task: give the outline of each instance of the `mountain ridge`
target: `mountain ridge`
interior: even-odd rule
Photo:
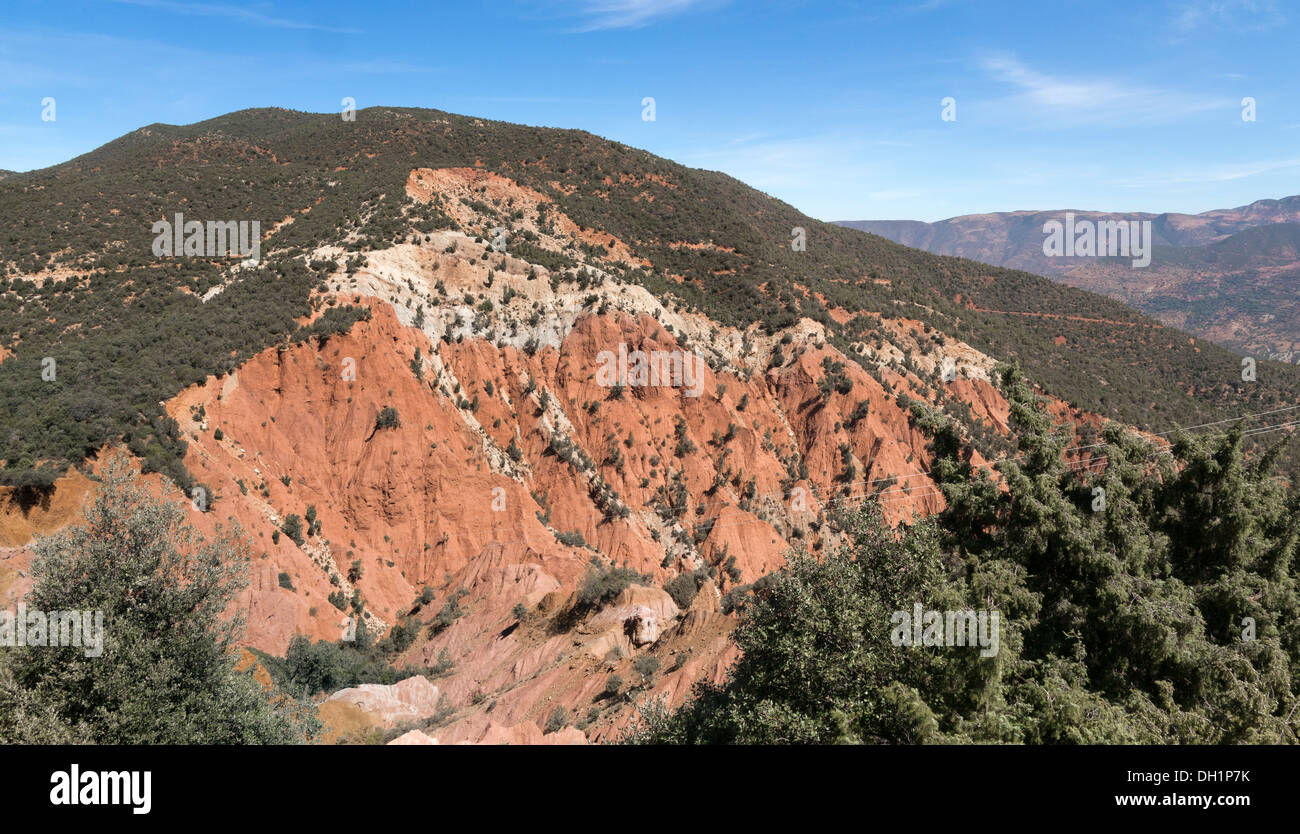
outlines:
[[[876,229],[908,230],[915,240],[931,229],[937,236],[939,227],[959,226],[965,221],[1007,218],[1058,219],[1066,213],[1093,219],[1151,220],[1158,235],[1157,244],[1171,246],[1189,246],[1213,242],[1248,228],[1282,222],[1300,222],[1300,194],[1278,198],[1263,198],[1241,206],[1225,209],[1213,209],[1198,213],[1172,212],[1117,212],[1094,209],[1017,210],[959,215],[932,222],[912,220],[841,220],[832,222],[839,225],[880,234]],[[962,255],[961,250],[938,250],[939,243],[932,243],[928,246],[917,243],[907,243],[940,254]],[[890,235],[882,235],[901,243]]]
[[[42,502],[61,510],[77,498],[109,449],[124,448],[206,534],[236,522],[249,539],[253,581],[237,601],[248,622],[247,641],[289,691],[303,691],[292,661],[341,650],[347,620],[385,637],[394,664],[437,680],[437,709],[418,730],[446,741],[537,738],[538,728],[568,721],[592,740],[616,739],[647,695],[683,704],[698,681],[719,683],[737,656],[729,636],[739,607],[794,551],[825,555],[846,542],[845,513],[874,500],[892,525],[935,513],[948,503],[932,469],[937,452],[926,427],[942,414],[964,464],[983,472],[1015,456],[999,362],[1018,363],[1043,393],[1043,418],[1057,428],[1072,472],[1101,466],[1098,438],[1108,421],[1135,418],[1162,431],[1290,406],[1300,398],[1295,368],[1261,362],[1258,385],[1242,385],[1236,357],[1105,298],[1025,273],[923,252],[815,221],[725,175],[685,167],[585,133],[506,125],[429,110],[358,110],[356,119],[246,110],[191,127],[145,127],[71,162],[0,183],[0,348],[0,445],[9,571],[0,594],[18,595],[31,584],[26,536],[63,523],[66,513],[23,513]],[[260,261],[214,256],[154,257],[152,223],[181,211],[190,219],[261,221]],[[697,385],[600,382],[600,355],[618,351],[696,358]]]
[[[1024,269],[1124,302],[1172,327],[1183,329],[1242,354],[1290,362],[1300,358],[1300,308],[1296,307],[1286,287],[1300,263],[1292,238],[1300,216],[1300,195],[1278,199],[1263,199],[1232,209],[1211,210],[1197,215],[1073,211],[1020,211],[961,216],[930,224],[919,221],[839,221],[841,225],[935,252],[971,257],[1001,266]],[[1129,270],[1131,264],[1101,257],[1052,257],[1043,252],[1043,223],[1062,220],[1068,212],[1078,220],[1151,221],[1151,265]]]
[[[196,312],[195,300],[230,282],[220,260],[195,258],[163,262],[149,256],[150,225],[179,208],[224,219],[260,219],[272,229],[263,246],[298,253],[355,232],[354,251],[402,239],[405,179],[415,167],[459,165],[496,171],[550,197],[578,225],[616,236],[650,269],[622,262],[620,274],[729,324],[779,330],[806,316],[823,323],[843,351],[871,341],[872,322],[853,311],[905,308],[927,325],[961,336],[991,356],[1020,359],[1034,378],[1065,400],[1140,425],[1153,425],[1151,406],[1191,423],[1256,396],[1267,407],[1290,395],[1237,386],[1232,356],[1189,343],[1184,335],[1148,327],[1140,314],[1095,296],[1080,295],[1033,275],[919,253],[816,221],[722,174],[685,167],[585,132],[512,125],[430,110],[374,108],[358,111],[356,121],[283,110],[240,111],[192,125],[144,127],[69,162],[0,183],[0,218],[10,230],[0,252],[8,280],[25,286],[69,275],[86,287],[116,273],[151,275],[149,296],[177,316],[176,328]],[[88,338],[37,318],[11,291],[6,332],[26,334],[2,347],[34,357],[36,341]],[[206,372],[229,366],[178,346],[159,357],[157,401]],[[1096,319],[1143,324],[1154,340],[1147,346],[1117,341],[1094,326],[1065,319],[1079,308],[1093,309]],[[47,432],[19,432],[19,444],[5,455],[10,462],[68,457],[34,436],[62,438],[69,432],[46,424]],[[249,308],[230,314],[234,319],[290,312],[283,297],[255,305],[252,296],[269,288],[246,278],[237,283]],[[1173,357],[1152,371],[1163,396],[1144,402],[1133,400],[1154,382],[1148,370],[1135,371],[1152,349]],[[288,257],[273,267],[289,285],[304,287],[313,280],[300,258]],[[262,326],[226,337],[237,356],[263,346]],[[94,299],[62,298],[74,321],[105,315]],[[1008,321],[1007,311],[1058,314],[1053,324]],[[21,412],[33,381],[10,380],[11,400]],[[122,402],[101,419],[129,425],[137,408]],[[115,199],[119,213],[90,216],[84,206]],[[802,252],[791,249],[792,230],[808,229],[810,243]],[[295,289],[296,315],[305,311],[303,289]],[[152,432],[166,457],[166,432]],[[5,367],[0,364],[0,397],[4,396]],[[50,302],[38,291],[37,306]],[[178,282],[189,297],[175,295]],[[283,317],[278,332],[292,327]]]

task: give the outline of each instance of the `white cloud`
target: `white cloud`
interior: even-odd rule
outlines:
[[[359,34],[359,30],[321,25],[309,22],[292,20],[272,16],[238,6],[214,3],[184,3],[171,0],[113,0],[117,3],[155,9],[161,11],[197,16],[212,17],[222,17],[254,25],[278,28],[312,30],[348,34]]]
[[[576,12],[588,20],[576,29],[581,32],[626,28],[642,27],[656,20],[676,15],[690,10],[720,5],[726,0],[580,0]]]
[[[909,184],[906,177],[897,175],[894,164],[871,153],[869,142],[858,136],[829,134],[813,136],[763,136],[751,134],[728,139],[720,138],[710,143],[689,148],[655,150],[686,165],[720,171],[820,219],[836,219],[844,217],[874,216],[887,211],[911,215],[920,210],[907,204],[902,190],[894,186]],[[864,196],[869,184],[874,185],[874,191],[890,192],[882,202],[894,207],[875,206],[869,201],[864,206]]]
[[[1186,32],[1206,26],[1244,30],[1255,30],[1269,28],[1281,24],[1285,19],[1273,0],[1192,0],[1181,5],[1174,17],[1173,24],[1176,29]]]
[[[1012,56],[1001,55],[985,58],[982,66],[994,79],[1017,90],[1012,96],[991,106],[1000,120],[1014,117],[1018,112],[1020,121],[1038,123],[1048,120],[1064,125],[1108,123],[1123,126],[1172,120],[1207,111],[1231,108],[1235,103],[1229,98],[1193,95],[1171,90],[1148,87],[1130,82],[1110,79],[1054,76],[1032,69]]]

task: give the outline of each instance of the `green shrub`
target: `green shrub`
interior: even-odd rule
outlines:
[[[547,717],[544,728],[544,734],[551,734],[560,731],[569,725],[570,721],[569,713],[564,707],[556,706]]]
[[[459,589],[448,598],[435,617],[429,629],[431,636],[435,636],[448,628],[466,612],[460,605],[460,598],[469,594],[465,589]]]
[[[305,541],[303,534],[302,519],[296,514],[289,514],[285,519],[281,527],[282,531],[299,546],[303,545]]]
[[[586,573],[580,585],[577,596],[577,602],[583,607],[595,607],[611,601],[628,586],[634,584],[646,584],[653,581],[634,570],[623,567],[614,567],[603,569],[593,566]]]
[[[1277,627],[1300,616],[1296,584],[1296,492],[1273,478],[1271,459],[1248,460],[1240,426],[1208,439],[1181,436],[1164,448],[1111,424],[1104,430],[1105,468],[1081,474],[1062,453],[1073,434],[1060,431],[1017,370],[1004,367],[1001,376],[1020,453],[995,481],[963,455],[961,426],[921,405],[915,412],[917,427],[931,437],[936,456],[930,471],[949,501],[940,515],[894,529],[877,501],[869,502],[844,518],[846,546],[821,558],[796,554],[748,598],[734,637],[742,655],[721,686],[702,685],[693,700],[674,713],[651,709],[626,739],[664,743],[863,743],[1194,744],[1297,743],[1292,717],[1300,692],[1289,670],[1300,664],[1300,642]],[[914,646],[900,635],[914,606],[929,612],[982,612],[997,632],[981,630],[979,646]],[[1268,626],[1246,638],[1241,630],[1244,619]]]
[[[563,544],[573,547],[584,547],[586,543],[584,538],[579,531],[558,531],[555,535],[557,539]]]
[[[700,585],[699,571],[690,573],[681,573],[664,585],[664,589],[672,598],[678,607],[683,610],[689,608],[698,593]]]
[[[26,600],[34,611],[102,611],[105,639],[94,657],[81,646],[0,653],[0,744],[37,743],[120,745],[167,744],[284,744],[311,740],[320,727],[312,708],[263,689],[251,674],[235,671],[239,634],[225,615],[241,589],[247,586],[248,542],[222,529],[208,540],[188,524],[188,511],[170,495],[158,497],[124,455],[114,455],[100,470],[101,486],[84,508],[84,519],[34,543],[32,564],[33,586]]]
[[[392,429],[400,427],[401,423],[399,415],[396,409],[390,406],[385,406],[379,413],[376,418],[375,425],[375,430]]]
[[[642,655],[633,662],[633,667],[636,672],[641,675],[643,682],[647,685],[651,683],[655,674],[659,669],[661,665],[660,661],[656,658],[650,655]]]

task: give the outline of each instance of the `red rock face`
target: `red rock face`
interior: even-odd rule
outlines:
[[[554,275],[460,232],[440,232],[368,255],[364,269],[332,273],[336,301],[368,305],[372,316],[339,335],[267,349],[226,376],[187,389],[166,405],[188,442],[185,465],[211,491],[209,511],[190,514],[201,532],[237,522],[252,544],[251,583],[234,606],[247,616],[246,645],[281,656],[296,633],[331,642],[346,636],[352,599],[362,600],[368,630],[382,633],[404,616],[419,617],[425,627],[396,664],[431,668],[419,718],[439,721],[402,743],[564,743],[611,738],[632,719],[634,702],[657,696],[679,705],[699,680],[721,682],[737,655],[722,595],[781,568],[792,548],[820,555],[841,543],[827,516],[877,493],[888,522],[901,523],[943,509],[943,497],[930,479],[927,440],[899,398],[940,405],[940,391],[995,433],[1006,433],[1009,405],[987,378],[992,361],[953,339],[933,344],[920,322],[881,318],[884,343],[853,346],[853,359],[826,342],[819,324],[806,320],[776,336],[722,329],[698,314],[668,308],[640,287],[575,273]],[[439,203],[469,225],[477,197],[512,201],[543,248],[579,253],[575,240],[621,252],[622,243],[579,228],[552,208],[542,220],[539,196],[501,177],[468,170],[420,170],[408,181],[408,197]],[[71,480],[57,489],[52,511],[29,518],[5,509],[6,559],[0,562],[0,592],[22,593],[29,535],[65,523],[86,492]],[[643,355],[677,361],[680,373],[642,381],[632,365],[624,386],[611,385],[610,359]],[[636,572],[640,579],[595,604],[578,593],[587,573],[617,566]],[[334,739],[363,729],[365,693],[322,712],[339,717]],[[683,574],[699,575],[698,594],[678,604],[663,588]],[[960,363],[962,373],[940,383],[939,361]],[[401,718],[391,703],[382,726]],[[1078,416],[1058,402],[1056,418]]]
[[[620,313],[581,316],[558,346],[533,353],[472,338],[432,345],[421,331],[400,325],[388,304],[369,298],[373,316],[344,335],[261,353],[229,376],[186,391],[168,406],[191,440],[185,464],[218,495],[210,513],[194,515],[199,525],[238,520],[254,543],[253,585],[238,601],[248,614],[248,644],[281,655],[294,633],[338,640],[347,618],[326,598],[340,589],[350,597],[349,568],[360,561],[359,589],[381,628],[410,611],[423,586],[435,588],[436,602],[418,613],[427,623],[449,593],[462,588],[464,615],[434,639],[421,638],[403,660],[430,665],[448,655],[456,667],[436,685],[465,716],[451,725],[451,741],[493,736],[488,726],[542,725],[556,705],[581,718],[613,674],[641,683],[630,664],[639,653],[662,654],[661,670],[638,695],[659,694],[679,703],[697,678],[721,679],[735,654],[726,636],[734,623],[718,611],[718,590],[708,584],[691,609],[682,613],[659,588],[643,588],[557,636],[526,624],[513,628],[516,603],[532,611],[545,598],[570,596],[595,555],[636,570],[660,586],[684,570],[734,557],[734,576],[721,571],[715,581],[725,590],[780,568],[792,543],[816,551],[835,542],[810,526],[829,504],[859,500],[891,476],[899,480],[884,496],[886,515],[894,522],[935,511],[943,502],[927,476],[926,439],[876,380],[831,347],[812,347],[787,365],[747,378],[701,366],[697,398],[675,387],[626,388],[620,395],[597,381],[601,350],[681,350],[677,340],[653,319]],[[982,380],[959,383],[955,392],[1000,423],[1007,410],[997,391]],[[437,356],[462,387],[455,400],[410,367],[416,352]],[[273,531],[291,512],[303,517],[312,506],[323,528],[300,544]],[[844,363],[852,392],[820,391],[824,359]],[[588,731],[598,737],[623,724],[629,710],[620,707]],[[554,450],[560,433],[591,462],[567,462]],[[603,483],[630,512],[620,519],[598,495]],[[376,417],[387,406],[397,410],[400,426],[376,429]],[[586,546],[561,543],[556,533],[578,533]],[[849,425],[854,406],[866,400],[868,414]],[[850,448],[855,472],[846,479],[843,446]],[[791,462],[797,454],[806,470],[802,477]],[[280,574],[288,573],[293,589],[281,587]]]
[[[727,549],[748,581],[779,566],[789,543],[767,519],[792,516],[787,459],[796,451],[807,467],[806,505],[809,516],[839,489],[860,498],[866,482],[896,476],[909,487],[924,487],[925,439],[873,378],[851,364],[852,395],[831,394],[824,403],[818,388],[822,357],[843,358],[834,348],[812,349],[786,367],[746,381],[703,368],[703,395],[694,399],[673,388],[629,389],[620,399],[595,382],[597,353],[621,341],[653,349],[680,349],[652,320],[591,316],[580,319],[558,350],[544,349],[531,356],[476,339],[441,345],[441,357],[479,403],[472,414],[482,437],[455,404],[411,372],[407,357],[433,350],[420,332],[397,324],[386,304],[375,304],[373,320],[327,342],[262,353],[230,376],[182,393],[168,410],[193,435],[186,464],[218,494],[212,511],[198,520],[233,518],[246,526],[266,558],[253,592],[285,596],[266,579],[287,569],[304,597],[328,591],[328,577],[304,553],[327,545],[340,570],[362,559],[361,590],[380,617],[394,617],[427,584],[438,585],[497,545],[525,554],[561,585],[573,585],[593,551],[562,545],[537,516],[548,516],[553,531],[576,532],[597,551],[636,569],[668,578],[675,570],[661,568],[666,546],[652,534],[667,527],[651,509],[678,472],[685,491],[682,525],[694,532],[716,519],[699,546],[704,554]],[[543,390],[569,421],[563,433],[594,462],[589,472],[566,463],[551,450],[554,422],[540,407]],[[313,505],[324,531],[300,548],[288,539],[271,542],[272,520],[303,514]],[[627,518],[610,520],[591,495],[597,474],[633,512]],[[910,501],[901,489],[887,511],[896,521],[939,508],[932,494]],[[514,443],[521,453],[517,480],[501,469],[499,451]],[[283,650],[281,630],[254,630],[252,642],[269,650]],[[844,484],[841,445],[849,444],[860,476]],[[376,415],[390,405],[400,415],[400,427],[375,430]],[[847,415],[865,395],[872,412],[850,428]],[[189,409],[202,404],[208,429],[199,432]],[[341,378],[347,359],[356,361],[356,380]],[[677,441],[678,423],[691,450]]]
[[[942,497],[929,479],[926,439],[880,381],[832,347],[810,342],[784,365],[749,375],[700,366],[696,397],[672,386],[613,389],[597,381],[602,350],[681,351],[678,340],[653,318],[617,312],[581,315],[557,345],[531,352],[474,338],[431,344],[423,331],[401,324],[387,302],[367,297],[373,315],[346,334],[262,352],[229,375],[186,390],[167,405],[189,440],[186,465],[216,495],[209,512],[192,512],[194,524],[209,533],[217,523],[237,522],[253,544],[252,582],[236,603],[248,618],[247,645],[281,655],[295,633],[332,641],[343,636],[348,618],[331,600],[362,594],[371,628],[382,630],[413,611],[426,625],[453,594],[463,613],[436,636],[425,630],[397,664],[453,664],[430,684],[452,717],[426,734],[442,743],[564,743],[611,738],[631,720],[631,700],[659,697],[681,704],[697,680],[721,681],[737,654],[728,636],[736,621],[720,610],[720,593],[779,569],[792,546],[820,553],[837,543],[824,521],[827,507],[851,505],[879,490],[888,520],[899,522],[942,509]],[[603,606],[582,608],[574,594],[593,560],[631,568],[647,577]],[[1005,429],[1008,404],[985,378],[961,378],[946,386],[989,426]],[[660,588],[680,573],[712,565],[714,574],[684,611]],[[919,378],[887,370],[881,377],[896,391],[923,398],[928,392]],[[416,353],[437,359],[462,388],[449,396],[433,364],[413,370]],[[304,519],[302,544],[277,531],[291,513]],[[844,393],[823,379],[834,364],[851,384]],[[564,710],[564,729],[542,733],[556,708]],[[376,418],[391,406],[400,424],[380,427]],[[648,676],[634,665],[644,656],[659,662]],[[422,607],[416,599],[427,585],[435,600]],[[616,693],[606,693],[611,675],[624,681]],[[309,530],[309,507],[321,528]]]
[[[720,593],[779,569],[792,546],[819,553],[836,546],[824,513],[879,491],[888,520],[898,522],[940,510],[943,499],[928,477],[926,439],[880,381],[830,346],[809,343],[784,365],[749,375],[700,366],[694,397],[682,387],[629,387],[619,392],[598,382],[601,352],[623,345],[648,352],[682,350],[678,340],[653,318],[619,313],[581,315],[556,346],[530,352],[476,338],[432,344],[421,330],[400,324],[388,303],[368,297],[373,316],[346,334],[262,352],[229,375],[186,390],[167,406],[189,440],[186,465],[216,495],[209,512],[192,512],[194,524],[209,533],[217,523],[237,522],[253,544],[252,583],[236,602],[249,621],[245,644],[281,655],[295,633],[330,641],[343,637],[348,617],[332,602],[362,594],[371,629],[382,630],[413,611],[426,625],[453,594],[463,614],[433,637],[425,628],[399,664],[453,665],[433,682],[453,713],[446,726],[426,731],[441,743],[574,740],[579,721],[593,740],[615,735],[632,716],[630,699],[664,696],[675,706],[698,680],[722,681],[737,652],[728,637],[735,620],[720,610]],[[648,577],[605,605],[585,610],[573,594],[593,561],[626,566]],[[962,377],[946,386],[989,426],[1005,429],[1008,404],[986,379]],[[713,565],[713,575],[684,612],[660,588],[681,572]],[[887,370],[880,377],[896,391],[925,397],[921,379]],[[432,363],[417,376],[411,361],[418,354],[438,361],[462,387],[450,396]],[[305,520],[301,545],[279,530],[291,513]],[[540,731],[558,707],[566,712],[567,736]],[[836,365],[851,385],[826,385],[826,370]],[[391,406],[400,424],[381,428],[376,418]],[[645,655],[660,663],[649,676],[633,667]],[[605,693],[611,675],[624,680],[617,694]],[[435,599],[422,607],[416,599],[427,585]],[[310,530],[309,507],[321,528]]]

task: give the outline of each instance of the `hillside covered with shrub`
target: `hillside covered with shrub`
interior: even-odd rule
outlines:
[[[825,559],[797,556],[747,599],[735,636],[743,655],[722,684],[697,684],[695,699],[673,712],[647,698],[638,724],[624,739],[636,743],[985,743],[1192,744],[1297,743],[1294,715],[1300,700],[1300,605],[1295,568],[1300,490],[1280,483],[1270,468],[1285,441],[1273,441],[1273,454],[1251,461],[1242,456],[1242,423],[1213,438],[1180,437],[1165,451],[1111,425],[1105,430],[1105,467],[1083,474],[1062,462],[1064,441],[1015,369],[1006,369],[1020,454],[997,467],[1006,490],[959,458],[951,424],[939,414],[922,415],[938,456],[934,468],[949,504],[946,511],[902,530],[890,529],[873,503],[858,508],[848,525],[851,541]],[[893,612],[911,612],[916,604],[927,610],[994,610],[1000,613],[1000,638],[991,657],[968,645],[897,645]]]
[[[877,312],[906,316],[1003,360],[1016,360],[1047,393],[1134,426],[1167,428],[1288,405],[1300,394],[1300,369],[1262,362],[1257,382],[1243,382],[1238,358],[1101,297],[1025,273],[927,253],[812,219],[724,174],[690,168],[581,131],[529,127],[418,109],[372,107],[346,123],[336,115],[249,109],[188,126],[150,125],[60,166],[6,177],[0,184],[0,345],[9,355],[0,365],[0,480],[37,489],[111,439],[123,439],[147,464],[186,485],[182,441],[157,404],[188,385],[230,369],[260,349],[289,339],[312,310],[311,291],[321,283],[309,253],[331,242],[357,253],[385,248],[419,233],[458,225],[436,206],[416,206],[403,190],[412,169],[463,166],[498,173],[544,195],[590,235],[572,257],[535,246],[521,233],[513,250],[555,270],[583,261],[645,287],[671,305],[700,310],[721,324],[774,333],[806,316],[826,326],[833,342],[847,353],[881,342]],[[260,221],[264,239],[262,264],[233,272],[234,261],[199,257],[160,259],[151,255],[152,223],[180,211],[192,218]],[[514,230],[520,213],[484,205],[486,219]],[[622,259],[599,242],[608,234],[631,249]],[[806,249],[790,246],[799,229],[806,233]],[[58,372],[51,381],[41,371],[53,358]]]

